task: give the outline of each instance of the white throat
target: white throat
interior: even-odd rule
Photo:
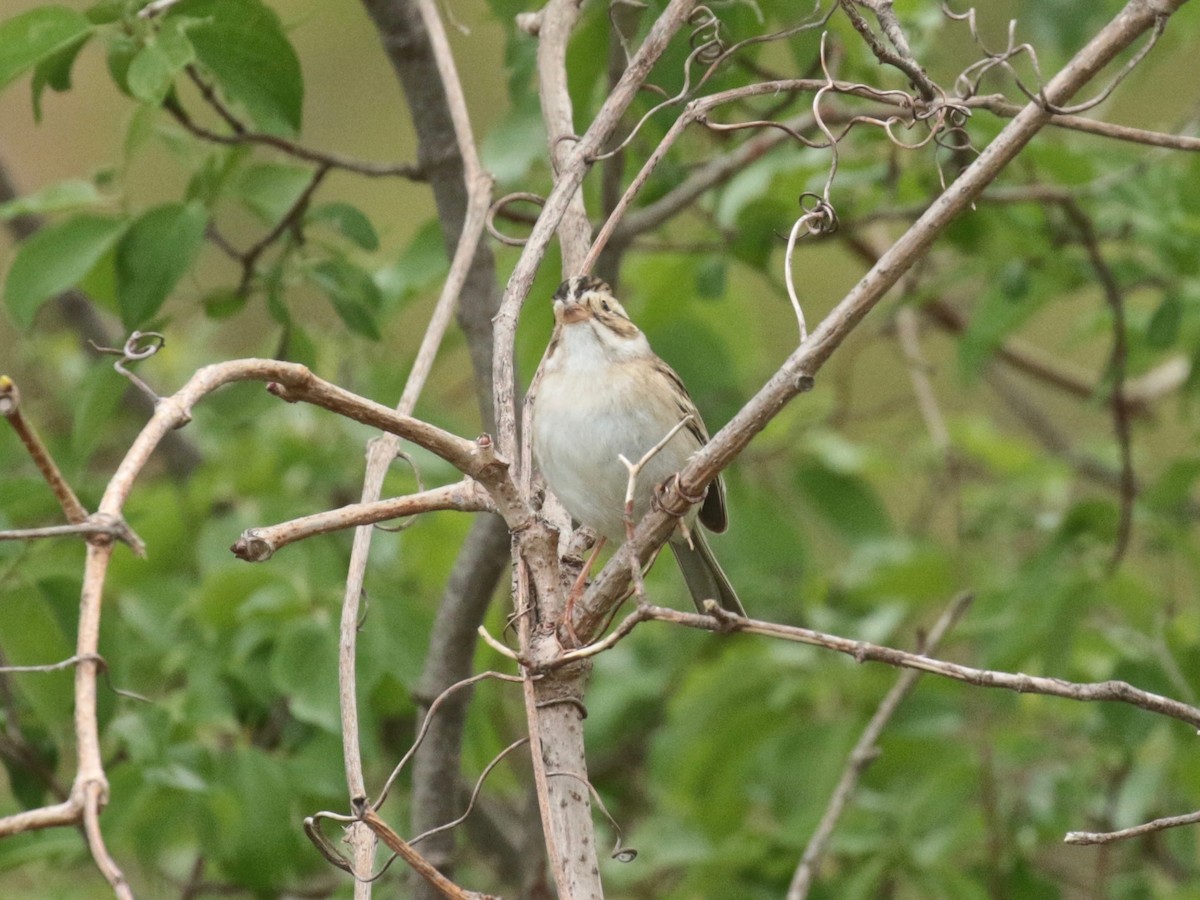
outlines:
[[[632,336],[624,337],[616,334],[593,319],[566,325],[562,327],[554,362],[557,369],[574,374],[583,374],[601,369],[614,363],[652,355],[652,351],[644,335],[640,332]]]

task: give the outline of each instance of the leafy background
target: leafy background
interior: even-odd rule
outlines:
[[[713,544],[754,615],[907,647],[961,588],[978,597],[942,654],[975,665],[1085,680],[1118,678],[1194,703],[1199,685],[1194,378],[1135,421],[1134,458],[1141,485],[1130,552],[1115,573],[1107,569],[1119,513],[1115,493],[1085,476],[1079,458],[1112,468],[1118,455],[1102,394],[1082,400],[1010,374],[1017,393],[1068,436],[1071,454],[1049,452],[989,381],[1000,342],[1023,338],[1105,386],[1113,320],[1071,224],[1052,205],[982,203],[937,246],[913,290],[877,311],[838,353],[816,387],[782,414],[729,471],[733,528]],[[6,31],[0,56],[4,162],[28,199],[2,212],[39,211],[50,224],[20,248],[6,244],[5,316],[0,316],[0,363],[89,508],[144,419],[107,363],[80,348],[73,322],[42,301],[78,282],[115,332],[156,326],[168,346],[139,372],[165,393],[206,362],[246,355],[283,355],[380,402],[395,402],[446,265],[427,190],[406,182],[333,172],[318,190],[303,233],[266,253],[249,297],[236,296],[240,271],[203,236],[210,221],[241,248],[263,236],[303,189],[310,170],[267,150],[220,147],[188,136],[160,107],[172,95],[194,112],[203,104],[179,69],[195,59],[259,128],[369,159],[412,160],[414,139],[397,86],[362,9],[329,3],[184,0],[155,32],[131,24],[129,3],[107,1],[45,14],[64,44],[31,75],[18,54],[35,39]],[[270,897],[297,888],[350,896],[301,834],[304,815],[345,806],[335,682],[336,632],[349,536],[318,537],[256,567],[234,560],[226,548],[240,532],[356,499],[366,430],[242,386],[212,396],[183,434],[200,453],[196,467],[166,451],[133,493],[126,515],[150,546],[144,562],[118,551],[108,585],[102,647],[113,685],[148,696],[149,704],[105,692],[100,713],[113,799],[103,818],[107,841],[142,895],[176,896],[202,858],[206,880]],[[1063,847],[1066,830],[1121,827],[1200,806],[1193,734],[1137,710],[983,691],[925,678],[892,725],[844,823],[814,897],[1188,897],[1200,894],[1196,832],[1184,829],[1110,849]],[[896,674],[805,648],[646,627],[597,662],[586,731],[594,780],[638,860],[603,863],[615,897],[780,897],[853,742]],[[794,329],[781,285],[782,243],[800,192],[823,184],[828,156],[785,146],[752,166],[624,257],[620,290],[657,350],[682,373],[712,428],[724,422],[792,349]],[[1088,211],[1126,294],[1132,376],[1200,353],[1200,159],[1063,132],[1045,132],[1002,181],[1067,187]],[[378,786],[412,739],[415,688],[437,599],[468,521],[443,513],[375,542],[358,671],[368,783]],[[451,36],[486,163],[505,189],[544,190],[549,183],[531,74],[533,45],[510,25],[521,4],[495,0],[486,7],[455,3]],[[865,128],[845,142],[832,198],[844,223],[839,237],[801,247],[797,260],[810,321],[827,311],[864,270],[845,237],[884,240],[939,189],[933,151],[902,152]],[[9,664],[46,663],[72,654],[83,549],[78,543],[0,544],[0,648]],[[44,803],[71,773],[71,675],[10,675],[2,683],[4,734],[33,748],[32,758],[6,753],[0,814]],[[1197,97],[1190,47],[1200,16],[1190,4],[1100,117],[1174,132],[1193,128]],[[49,897],[107,896],[77,833],[58,829],[0,841],[0,895]],[[953,468],[929,442],[893,332],[896,308],[937,298],[971,314],[961,337],[925,329],[922,346],[951,432]],[[991,3],[979,16],[993,45],[1012,16],[1051,73],[1120,3]],[[452,333],[417,413],[463,435],[481,428],[463,339]],[[57,523],[57,507],[9,430],[0,430],[0,528]],[[471,710],[463,767],[470,779],[524,728],[512,687],[481,686]],[[920,57],[943,84],[975,56],[963,30],[917,0],[896,4]],[[590,5],[571,47],[571,88],[579,123],[605,95],[606,10]],[[560,273],[544,265],[519,335],[521,372],[532,373],[550,330],[547,298]],[[661,195],[722,143],[695,134],[658,171],[645,199]],[[733,39],[793,20],[789,3],[719,8]],[[762,68],[805,72],[817,52],[813,35],[749,51]],[[837,21],[844,76],[901,88]],[[528,774],[519,754],[496,773],[488,792],[499,808],[521,808]],[[461,881],[482,890],[497,880],[465,838]],[[664,565],[648,581],[656,600],[687,604],[679,578]],[[630,147],[630,171],[670,124],[660,115]],[[426,484],[454,477],[437,459],[416,454]],[[968,129],[981,146],[1000,126],[977,112]],[[407,820],[405,783],[383,811],[398,826]],[[685,47],[665,61],[661,82],[671,90]],[[414,477],[397,466],[387,490],[411,491]],[[712,82],[715,90],[751,77],[735,66]],[[9,0],[4,22],[45,5]],[[499,596],[487,624],[499,635],[507,609]],[[502,274],[516,252],[496,247]],[[485,647],[479,667],[504,667]]]

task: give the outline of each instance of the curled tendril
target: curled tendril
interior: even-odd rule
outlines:
[[[322,830],[321,823],[327,820],[332,820],[345,826],[355,821],[354,817],[323,811],[303,819],[303,827],[306,835],[326,861],[349,874],[357,881],[363,883],[371,883],[382,877],[399,855],[393,852],[376,873],[369,876],[359,875],[350,860],[336,848]]]
[[[470,797],[466,808],[460,816],[439,826],[427,830],[409,840],[409,844],[414,846],[420,842],[436,834],[444,832],[456,827],[466,820],[474,809],[479,795],[486,779],[496,766],[511,752],[529,743],[529,737],[523,737],[513,742],[492,759],[479,776]]]
[[[937,133],[935,137],[935,142],[939,151],[945,151],[952,155],[967,152],[977,156],[979,152],[974,146],[966,129],[951,126]],[[935,163],[939,178],[939,182],[943,191],[947,188],[947,182],[940,153],[935,153]]]
[[[600,161],[616,155],[630,143],[648,120],[660,110],[680,103],[692,92],[691,73],[693,63],[698,60],[704,61],[706,54],[714,59],[720,58],[723,47],[719,32],[721,22],[708,7],[703,5],[695,7],[688,20],[693,27],[689,40],[691,50],[683,65],[684,82],[679,92],[661,101],[643,115],[623,140],[610,150],[592,157],[592,162]]]
[[[528,239],[511,237],[503,233],[496,227],[495,220],[501,213],[513,220],[532,224],[535,220],[530,217],[526,217],[504,210],[509,204],[520,202],[528,202],[540,207],[545,205],[545,198],[531,192],[515,192],[504,196],[495,201],[488,210],[485,225],[490,235],[501,243],[510,246],[520,247],[525,245]]]
[[[808,233],[817,236],[830,235],[838,229],[840,223],[835,210],[826,198],[812,192],[804,192],[798,197],[798,202],[803,214],[800,220],[805,226]]]
[[[776,41],[788,38],[805,31],[823,27],[829,20],[839,6],[835,0],[826,12],[821,11],[822,0],[815,0],[813,10],[805,20],[796,25],[766,35],[754,35],[737,42],[726,49],[712,62],[697,84],[697,88],[703,86],[722,63],[746,47],[751,45]]]
[[[401,450],[397,450],[393,459],[403,459],[412,471],[416,481],[418,492],[422,492],[426,489],[419,466],[411,455]],[[405,530],[418,520],[420,514],[405,517],[395,524],[376,523],[374,527],[379,530],[396,533]]]
[[[154,355],[165,345],[165,336],[157,332],[142,332],[134,330],[130,335],[122,348],[114,348],[102,347],[89,340],[90,345],[98,352],[121,357],[114,362],[114,369],[130,381],[156,404],[162,398],[141,379],[128,369],[125,364],[138,362]],[[190,416],[184,416],[178,427],[190,420]]]
[[[835,232],[839,224],[836,212],[826,197],[810,192],[804,192],[797,200],[803,214],[794,223],[789,235],[785,259],[785,282],[790,300],[797,319],[799,331],[799,342],[803,344],[808,335],[805,317],[795,286],[793,271],[793,257],[797,240],[802,233],[816,236],[827,235]]]
[[[606,818],[615,835],[615,844],[610,856],[614,860],[625,863],[635,861],[639,851],[631,847],[623,847],[622,843],[623,831],[607,808],[593,784],[585,778],[573,772],[563,771],[550,771],[546,773],[548,777],[570,777],[586,786],[596,806]]]
[[[691,59],[708,67],[718,60],[727,48],[721,34],[721,21],[709,7],[701,5],[696,7],[688,18],[688,23],[694,27],[689,37],[689,45],[692,50]]]
[[[626,6],[639,11],[647,9],[647,4],[641,0],[614,0],[608,6],[608,17],[612,32],[617,38],[622,49],[627,68],[632,57],[628,40],[621,28],[617,18],[618,6]]]
[[[803,31],[819,27],[828,21],[837,5],[836,1],[826,13],[820,13],[821,0],[816,0],[813,13],[809,19],[799,24],[769,35],[757,35],[727,47],[720,33],[721,22],[709,7],[701,5],[694,9],[688,20],[693,29],[689,37],[690,52],[683,65],[684,84],[675,95],[668,96],[666,91],[649,83],[643,85],[644,89],[651,90],[666,98],[649,110],[636,124],[621,142],[604,153],[593,156],[590,161],[595,162],[611,157],[627,147],[648,120],[662,109],[677,105],[695,94],[722,64],[741,49],[752,44],[779,40]],[[698,62],[706,67],[699,79],[692,85],[692,66]]]
[[[1103,89],[1095,97],[1072,106],[1059,106],[1050,102],[1045,94],[1044,81],[1035,49],[1028,43],[1016,44],[1017,19],[1009,20],[1005,50],[997,51],[989,50],[979,33],[975,7],[971,7],[962,13],[955,13],[945,2],[942,7],[943,14],[953,21],[965,21],[972,39],[986,57],[973,63],[955,79],[955,92],[964,99],[975,95],[984,76],[993,69],[1000,68],[1012,78],[1014,84],[1027,98],[1051,114],[1065,115],[1078,114],[1094,107],[1106,100],[1124,79],[1142,60],[1158,41],[1165,27],[1166,16],[1157,16],[1148,40]],[[1035,91],[1022,81],[1011,60],[1023,55],[1027,56],[1038,86]]]

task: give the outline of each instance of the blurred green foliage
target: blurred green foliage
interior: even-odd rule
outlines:
[[[1140,485],[1129,554],[1110,570],[1120,499],[1104,479],[1119,463],[1108,406],[1113,319],[1076,229],[1056,205],[984,201],[952,225],[899,303],[949,303],[969,317],[961,336],[925,329],[922,349],[951,437],[947,456],[927,436],[886,304],[839,350],[816,384],[769,425],[729,473],[732,529],[713,543],[753,615],[909,648],[958,590],[974,590],[976,602],[939,654],[968,664],[1087,681],[1115,678],[1192,703],[1200,690],[1195,375],[1134,419],[1133,459]],[[163,109],[204,107],[187,66],[256,132],[301,135],[302,71],[287,22],[259,0],[184,0],[152,23],[136,17],[137,1],[103,0],[82,12],[48,4],[0,22],[0,86],[28,77],[38,114],[66,90],[79,53],[100,53],[130,106],[123,156],[0,207],[0,217],[43,214],[49,223],[12,253],[2,294],[16,337],[0,357],[65,474],[91,509],[143,420],[107,361],[81,352],[47,301],[79,284],[116,330],[156,328],[169,343],[138,372],[165,394],[201,365],[240,353],[292,358],[381,403],[395,402],[447,263],[436,220],[406,238],[342,196],[332,178],[244,274],[210,240],[215,229],[250,247],[285,220],[313,183],[314,169],[268,149],[207,143]],[[146,561],[118,549],[107,586],[102,646],[111,684],[150,701],[102,692],[101,725],[113,800],[102,817],[107,842],[142,896],[176,896],[201,859],[205,880],[269,897],[296,887],[350,896],[351,888],[305,841],[300,822],[315,810],[346,808],[334,665],[349,535],[316,537],[252,567],[226,550],[241,531],[357,500],[366,430],[242,384],[207,398],[182,436],[200,452],[194,470],[164,447],[131,496],[126,518],[149,545]],[[1200,895],[1200,847],[1191,828],[1105,849],[1064,847],[1065,831],[1118,828],[1200,807],[1192,732],[1135,708],[993,692],[926,677],[901,708],[837,831],[814,898],[1185,898]],[[586,730],[593,780],[638,859],[602,863],[614,897],[681,898],[781,897],[860,730],[897,676],[884,667],[754,637],[719,638],[649,624],[596,662]],[[624,255],[619,291],[659,352],[682,373],[714,431],[768,378],[796,341],[779,272],[798,194],[823,187],[829,154],[785,144],[755,161]],[[1050,130],[1023,152],[999,187],[1061,187],[1090,218],[1127,304],[1130,379],[1173,361],[1200,372],[1200,158]],[[378,788],[413,738],[415,690],[439,594],[468,522],[447,512],[375,541],[357,671],[367,784]],[[9,665],[48,663],[72,655],[83,550],[77,542],[0,543],[0,650]],[[847,237],[883,242],[935,196],[955,168],[945,149],[902,150],[862,127],[843,141],[832,197]],[[72,776],[71,673],[3,677],[0,815],[52,801]],[[502,188],[545,192],[550,182],[534,77],[535,42],[513,24],[524,3],[492,0],[485,38],[504,42],[506,108],[480,143]],[[1190,44],[1200,19],[1192,3],[1099,116],[1174,131],[1196,103]],[[68,828],[0,840],[0,896],[108,896],[77,834]],[[997,47],[1012,16],[1049,74],[1122,4],[1028,1],[981,8],[980,35]],[[61,513],[9,429],[0,429],[0,529],[58,523]],[[582,129],[608,91],[609,9],[587,4],[568,57],[577,126]],[[942,85],[977,56],[964,25],[915,0],[896,5],[915,49]],[[464,435],[480,428],[463,338],[451,334],[417,414]],[[525,727],[513,687],[482,685],[470,712],[463,772],[468,782]],[[864,268],[838,237],[803,241],[795,259],[810,323],[830,308]],[[1099,388],[1084,400],[1013,375],[1024,409],[994,389],[998,348],[1016,339],[1081,372]],[[732,88],[768,72],[813,72],[819,35],[807,31],[783,42],[749,45],[704,90]],[[679,143],[649,179],[642,202],[662,197],[732,139],[695,133]],[[560,273],[543,265],[519,337],[520,370],[531,374],[550,334],[549,297]],[[716,8],[729,43],[794,23],[793,4],[763,1]],[[844,77],[902,90],[904,78],[878,66],[842,18],[829,25]],[[143,204],[138,160],[163,152],[178,165],[168,198]],[[488,783],[492,800],[522,810],[528,775],[518,753]],[[721,111],[722,122],[802,113],[812,100],[801,95]],[[673,121],[660,112],[629,143],[623,177],[628,180]],[[654,75],[666,92],[678,91],[688,43],[678,39]],[[465,838],[458,880],[480,890],[494,878]],[[659,566],[647,580],[655,600],[687,604],[675,572]],[[1003,124],[978,110],[965,127],[977,148]],[[382,812],[403,831],[409,783],[403,778]],[[415,453],[427,485],[456,477],[440,461]],[[627,116],[634,123],[661,98],[644,91]],[[414,490],[414,477],[397,466],[387,492]],[[502,634],[508,603],[498,596],[487,627]],[[598,176],[587,183],[589,209],[598,209]],[[484,647],[479,668],[508,665]],[[517,251],[496,247],[502,274]],[[1063,440],[1049,442],[1028,407]],[[643,34],[660,3],[632,23]],[[996,75],[983,88],[1017,93]],[[397,868],[379,890],[396,891]]]

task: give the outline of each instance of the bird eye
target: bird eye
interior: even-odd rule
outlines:
[[[602,310],[606,312],[610,312],[611,311],[609,303],[606,301],[602,301],[601,304]]]

